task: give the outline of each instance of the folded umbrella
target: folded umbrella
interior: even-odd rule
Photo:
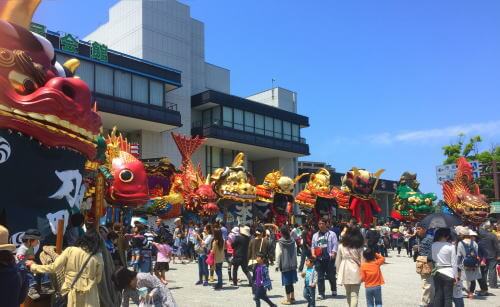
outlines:
[[[462,221],[456,216],[449,215],[441,213],[435,213],[427,216],[420,222],[422,226],[423,226],[428,229],[435,228],[451,228],[462,224]]]

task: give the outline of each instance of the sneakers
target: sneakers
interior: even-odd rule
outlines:
[[[337,291],[332,291],[332,296],[335,297],[337,296]]]
[[[212,288],[215,290],[222,290],[222,285],[216,285]]]
[[[287,300],[283,300],[283,301],[279,303],[282,305],[290,305],[293,303],[291,301]]]
[[[40,298],[40,294],[38,292],[35,288],[29,288],[28,294],[27,294],[32,300],[36,300]]]
[[[194,284],[197,285],[201,285],[203,282],[202,281],[198,281]]]
[[[203,286],[208,286],[208,281],[204,281],[203,284]]]
[[[214,276],[210,276],[209,278],[209,282],[214,282],[215,281]]]
[[[325,300],[326,299],[325,295],[321,295],[321,294],[317,296],[317,300]]]

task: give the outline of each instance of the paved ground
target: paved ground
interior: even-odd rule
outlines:
[[[223,267],[224,291],[214,291],[211,287],[195,286],[194,284],[197,279],[197,263],[181,265],[181,264],[171,265],[171,270],[167,276],[170,288],[179,306],[184,307],[198,306],[202,307],[231,306],[256,306],[252,299],[251,289],[245,283],[238,288],[233,287],[228,284],[227,267]],[[384,277],[386,283],[383,288],[383,306],[417,306],[420,298],[420,278],[414,271],[415,266],[412,260],[406,257],[394,257],[390,255],[382,269]],[[285,295],[284,287],[281,286],[280,274],[271,267],[270,272],[273,283],[273,289],[268,293],[272,301],[278,305]],[[500,307],[500,290],[496,289],[490,291],[495,295],[482,299],[465,299],[465,306],[477,306]],[[316,301],[317,306],[346,306],[345,292],[343,286],[338,286],[338,296],[334,299],[330,297],[324,301]],[[296,298],[299,303],[293,306],[307,306],[302,296],[303,282],[301,278],[295,286]],[[361,286],[359,306],[366,306],[364,288]],[[238,277],[243,278],[241,270]],[[268,305],[262,302],[264,306]]]

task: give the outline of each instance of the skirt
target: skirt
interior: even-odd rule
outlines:
[[[281,273],[282,281],[282,286],[291,285],[292,285],[298,281],[297,271],[295,270],[290,270],[292,271],[283,272]]]
[[[156,262],[154,269],[154,270],[159,271],[169,271],[169,263],[167,262]]]

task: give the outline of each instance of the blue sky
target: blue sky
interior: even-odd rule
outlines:
[[[310,145],[311,156],[307,160],[326,161],[342,172],[354,166],[375,170],[385,168],[384,178],[397,179],[403,171],[409,170],[417,173],[424,191],[440,192],[440,186],[436,184],[435,168],[443,159],[441,147],[455,140],[459,131],[470,135],[481,134],[484,138],[484,149],[500,143],[500,1],[493,0],[473,1],[460,0],[422,1],[385,0],[343,1],[314,0],[308,1],[279,0],[191,0],[182,2],[191,6],[191,15],[205,23],[206,61],[231,69],[231,94],[246,96],[270,87],[272,77],[279,86],[298,92],[299,113],[309,116],[311,127],[301,131]],[[107,10],[116,0],[71,1],[67,0],[46,0],[41,5],[34,19],[54,30],[61,30],[83,37],[107,20]]]

